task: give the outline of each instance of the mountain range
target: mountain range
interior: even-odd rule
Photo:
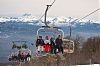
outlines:
[[[63,26],[67,25],[68,26],[70,24],[72,24],[72,26],[75,26],[77,23],[81,25],[84,25],[88,23],[94,24],[92,23],[99,24],[100,24],[100,22],[88,20],[87,19],[83,20],[79,20],[78,18],[66,17],[47,17],[47,22],[49,25],[58,26]],[[44,22],[43,24],[44,20],[45,19],[41,19],[41,20],[36,17],[32,16],[24,16],[22,17],[0,17],[0,22],[28,22],[29,24],[38,25],[44,25]]]
[[[47,23],[49,26],[53,26],[60,27],[65,30],[67,30],[65,31],[69,30],[69,27],[70,25],[74,33],[75,32],[79,32],[92,33],[90,32],[95,33],[100,33],[100,23],[95,21],[87,20],[81,20],[76,18],[66,17],[47,17]],[[45,26],[44,21],[44,19],[39,20],[37,17],[27,16],[23,16],[25,17],[16,17],[18,18],[10,17],[0,17],[0,25],[1,23],[0,28],[6,28],[4,27],[8,28],[9,27],[11,31],[11,28],[17,28],[15,29],[20,28],[21,29],[22,27],[25,31],[26,27],[28,27],[27,30],[30,29],[36,28],[34,27],[37,26]]]

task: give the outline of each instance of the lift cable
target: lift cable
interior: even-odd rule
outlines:
[[[72,19],[71,16],[69,21],[73,22],[82,20],[83,19],[91,15],[100,10],[100,8],[97,9],[83,17],[79,19],[76,19],[72,21],[70,20]],[[69,27],[70,27],[70,36],[71,38],[71,33],[72,29],[71,28],[71,23]]]
[[[97,9],[90,13],[78,20],[81,20],[91,15],[100,10],[100,8]]]

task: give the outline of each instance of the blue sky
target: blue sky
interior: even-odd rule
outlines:
[[[55,3],[49,11],[48,14],[49,12],[48,16],[63,16],[70,17],[81,18],[91,12],[98,8],[99,8],[99,0],[56,0],[56,1]],[[0,16],[20,16],[25,13],[30,13],[34,16],[39,16],[37,17],[41,16],[44,12],[47,4],[53,3],[51,2],[54,0],[0,0]],[[86,19],[99,20],[99,15],[98,13],[100,12],[97,12],[95,13]]]

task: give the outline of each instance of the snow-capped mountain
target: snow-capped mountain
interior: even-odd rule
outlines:
[[[0,22],[35,22],[33,21],[38,20],[34,17],[16,17],[18,18],[10,17],[0,17]]]
[[[48,25],[53,26],[51,25],[56,26],[69,26],[70,25],[75,27],[76,24],[84,25],[88,23],[92,23],[90,24],[95,23],[100,24],[99,22],[87,20],[80,20],[76,18],[67,17],[69,18],[63,17],[64,18],[60,17],[48,17],[47,20]],[[27,16],[23,16],[25,17],[16,17],[18,18],[10,17],[0,17],[0,22],[28,22],[29,24],[36,25],[41,25],[39,26],[44,25],[43,21],[44,23],[44,19],[39,20],[37,17]]]
[[[64,17],[48,17],[47,20],[47,24],[50,26],[63,27],[67,27],[71,26],[74,30],[75,31],[83,32],[86,31],[95,32],[96,31],[100,31],[99,28],[100,30],[100,23],[95,21],[87,20],[80,20],[76,18],[66,17],[68,18]],[[20,27],[19,26],[18,24],[17,26],[17,24],[18,23],[24,24],[22,26],[20,26],[21,27],[24,25],[26,26],[26,24],[30,25],[31,26],[35,25],[33,26],[37,25],[35,26],[45,26],[44,22],[44,18],[40,20],[36,17],[30,16],[22,16],[24,17],[19,17],[15,18],[11,17],[1,17],[0,20],[0,24],[4,23],[8,24],[8,23],[12,23],[11,24],[10,24],[8,25],[12,25],[14,28],[16,26],[16,27]],[[16,23],[16,24],[16,25],[14,24],[13,26],[12,24],[13,23]]]

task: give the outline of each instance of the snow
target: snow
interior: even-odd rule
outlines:
[[[74,28],[76,24],[79,23],[81,24],[79,25],[83,25],[87,23],[95,23],[100,24],[100,22],[98,21],[93,21],[86,19],[82,20],[76,19],[78,18],[66,17],[47,17],[47,22],[49,22],[49,25],[58,26],[69,26],[71,22],[72,24],[72,25]],[[37,17],[33,16],[23,16],[21,17],[16,17],[18,18],[10,17],[0,17],[0,22],[32,22],[34,23],[29,23],[27,24],[36,25],[44,25],[43,22],[44,22],[44,18],[43,17],[40,21]]]
[[[20,17],[16,18],[10,17],[0,17],[0,22],[6,22],[10,21],[23,22],[33,22],[35,20],[39,20],[37,18],[33,17],[28,17],[24,16],[26,17]]]
[[[90,65],[72,65],[75,66],[100,66],[100,64],[92,64]]]
[[[95,23],[100,24],[100,21],[95,21]]]

